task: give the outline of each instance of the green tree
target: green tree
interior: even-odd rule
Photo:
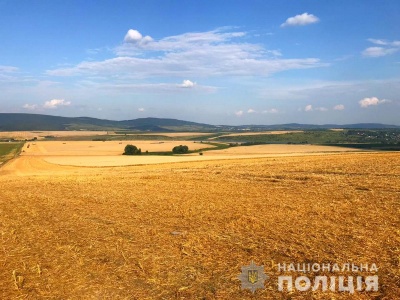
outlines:
[[[123,155],[140,155],[141,153],[141,149],[136,147],[136,146],[129,144],[125,147],[125,149]]]
[[[173,153],[176,154],[183,154],[188,153],[189,149],[188,146],[184,145],[178,145],[180,146],[175,146],[172,150]]]

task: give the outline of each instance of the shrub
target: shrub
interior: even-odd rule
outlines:
[[[137,146],[131,145],[130,144],[126,146],[123,155],[140,155],[141,153],[141,149],[136,147]]]
[[[188,152],[189,150],[188,146],[184,145],[178,145],[180,146],[175,146],[172,150],[173,153],[176,154],[184,154]]]

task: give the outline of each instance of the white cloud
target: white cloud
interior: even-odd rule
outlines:
[[[324,107],[315,107],[315,108],[310,104],[308,105],[306,105],[304,109],[305,112],[318,111],[324,112],[329,110],[328,109]],[[297,110],[302,111],[302,109],[300,108]]]
[[[105,91],[112,91],[113,93],[120,92],[141,93],[141,92],[152,93],[156,94],[159,93],[182,92],[190,90],[190,87],[184,87],[183,84],[163,83],[115,83],[113,82],[107,83],[92,81],[81,81],[80,83],[81,87],[92,90]],[[217,91],[219,87],[202,85],[198,85],[194,82],[195,91],[201,93],[213,93]]]
[[[311,111],[313,110],[312,105],[307,105],[305,108],[305,110],[306,112]]]
[[[243,115],[243,111],[241,110],[234,113],[236,114],[234,115],[238,116],[242,116]]]
[[[145,110],[145,108],[138,108],[139,113],[140,112],[144,112]]]
[[[255,110],[251,108],[249,109],[248,109],[247,113],[252,114],[252,113],[256,113],[256,110]]]
[[[261,112],[264,113],[272,113],[273,114],[278,113],[278,110],[274,108],[270,108],[272,109],[268,109]]]
[[[181,87],[186,88],[192,88],[197,84],[189,80],[183,80],[182,84],[178,85]]]
[[[379,39],[375,39],[369,38],[368,41],[374,44],[381,45],[386,45],[388,44],[387,41]]]
[[[125,43],[129,43],[141,45],[145,45],[154,40],[149,36],[147,36],[143,37],[141,33],[138,31],[130,28],[125,36],[124,41]]]
[[[400,50],[400,41],[394,40],[396,41],[389,41],[381,39],[373,39],[371,37],[368,41],[379,46],[369,47],[362,51],[362,55],[365,57],[380,57],[392,54]]]
[[[362,55],[366,57],[380,57],[385,56],[396,52],[400,49],[392,48],[374,47],[369,47],[362,52]]]
[[[376,97],[372,97],[370,98],[365,98],[359,101],[360,106],[364,108],[366,108],[370,106],[374,106],[379,105],[384,103],[388,103],[392,101],[384,99],[380,100]]]
[[[344,110],[345,108],[346,107],[342,104],[339,104],[335,106],[332,108],[335,110]]]
[[[386,46],[399,47],[400,45],[400,41],[394,40],[396,41],[389,41],[381,39],[377,39],[369,38],[368,41],[372,43],[377,45]]]
[[[125,36],[124,41],[127,42],[136,42],[141,40],[142,39],[142,35],[139,31],[131,29],[130,29]]]
[[[293,17],[288,18],[282,25],[281,23],[281,27],[292,26],[302,26],[311,24],[319,22],[319,18],[313,15],[314,14],[308,14],[307,12],[300,15],[297,15]]]
[[[63,99],[53,99],[49,101],[46,101],[44,105],[43,106],[44,108],[53,109],[57,108],[59,106],[68,106],[72,103],[70,101],[66,101]]]
[[[29,110],[33,110],[37,109],[38,106],[35,104],[25,104],[24,103],[23,108]]]
[[[167,37],[159,40],[153,40],[147,43],[141,43],[144,38],[140,39],[137,33],[128,35],[128,39],[134,42],[126,42],[115,49],[117,57],[101,61],[84,61],[73,67],[65,67],[47,71],[47,74],[55,76],[73,76],[80,75],[103,76],[118,78],[123,77],[130,80],[160,77],[206,77],[229,76],[268,76],[274,73],[296,69],[303,69],[328,66],[316,58],[284,59],[278,55],[282,54],[277,50],[267,49],[258,44],[251,44],[247,40],[239,41],[247,34],[243,32],[230,31],[225,28],[206,32],[190,33]]]

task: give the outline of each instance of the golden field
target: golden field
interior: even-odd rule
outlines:
[[[173,147],[184,144],[188,146],[190,150],[195,150],[203,148],[213,148],[214,146],[207,144],[197,143],[189,141],[160,141],[152,140],[146,141],[140,140],[138,141],[132,140],[130,141],[63,141],[47,141],[27,142],[23,148],[22,156],[85,156],[110,155],[114,156],[121,155],[124,151],[125,146],[128,144],[132,144],[142,149],[142,152],[148,151],[151,152],[172,151]]]
[[[278,131],[259,131],[255,132],[245,131],[238,133],[231,133],[223,135],[219,136],[221,137],[236,136],[243,136],[262,135],[268,135],[293,133],[300,133],[305,131],[299,130],[280,130]]]
[[[90,137],[110,135],[116,135],[116,131],[101,131],[79,130],[73,131],[0,131],[0,138],[12,138],[20,140],[31,139],[35,138],[35,137],[39,140],[44,140],[46,136],[50,136],[58,138],[71,137]],[[159,133],[135,133],[129,132],[125,135],[136,135],[157,136],[162,135],[162,136],[174,138],[175,137],[188,137],[199,136],[199,137],[208,135],[211,133],[193,132],[181,132]],[[119,134],[124,133],[121,130]]]
[[[70,141],[66,142],[58,141],[38,141],[26,143],[22,150],[21,157],[18,161],[11,162],[7,169],[22,169],[26,171],[26,167],[20,168],[19,165],[41,165],[43,160],[49,163],[59,165],[81,166],[90,167],[142,165],[149,164],[168,163],[172,163],[188,161],[199,161],[262,157],[285,156],[308,155],[323,155],[329,153],[335,153],[361,151],[357,149],[327,146],[305,145],[260,145],[241,147],[236,147],[220,150],[209,150],[204,152],[202,156],[197,153],[193,153],[188,155],[160,156],[151,155],[131,156],[122,156],[123,149],[128,143],[133,144],[145,151],[154,152],[171,151],[173,147],[182,144],[187,145],[191,151],[206,148],[214,148],[215,146],[204,143],[197,143],[189,141],[109,141],[105,142],[95,141]],[[38,167],[36,169],[41,171],[44,168]]]
[[[46,161],[46,154],[26,153],[0,167],[0,244],[0,299],[397,299],[400,294],[400,153],[342,153],[299,152],[291,149],[280,156],[262,157],[226,155],[232,159],[220,159],[214,154],[212,160],[130,166],[92,167],[62,166]],[[277,278],[276,263],[332,263],[378,264],[379,292],[346,293],[314,291],[300,292],[279,292],[276,286]],[[270,279],[253,295],[247,290],[242,290],[238,278],[242,267],[252,260],[259,265],[263,264]],[[62,146],[53,150],[64,156]],[[344,271],[343,275],[358,275]],[[241,147],[257,153],[249,147]]]
[[[228,149],[206,151],[206,155],[225,155],[237,157],[235,156],[239,155],[276,156],[287,155],[291,156],[300,155],[318,155],[330,153],[351,152],[363,152],[365,151],[358,149],[333,146],[306,145],[274,144],[262,144],[264,145],[243,146],[227,148]]]
[[[21,140],[37,138],[39,140],[43,140],[47,136],[60,137],[64,137],[87,136],[91,136],[106,135],[110,133],[106,131],[11,131],[7,132],[3,130],[0,134],[0,138],[12,138]]]

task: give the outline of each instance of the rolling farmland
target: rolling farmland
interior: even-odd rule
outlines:
[[[320,146],[299,145],[303,148],[271,148],[267,145],[229,148],[217,155],[217,150],[206,151],[204,155],[168,156],[177,160],[133,166],[69,165],[61,166],[60,162],[66,158],[77,159],[93,144],[49,142],[38,142],[18,158],[9,162],[0,169],[0,184],[3,192],[0,198],[1,245],[0,298],[5,299],[26,298],[145,299],[252,299],[256,298],[275,299],[328,299],[393,299],[398,295],[400,224],[399,220],[400,168],[398,153],[342,152]],[[377,263],[381,290],[373,293],[358,292],[354,294],[329,292],[278,292],[276,286],[277,274],[273,267],[284,262],[348,263]],[[243,265],[249,264],[251,260],[265,267],[271,279],[253,297],[249,291],[240,289],[240,282],[237,278]],[[81,161],[100,157],[114,161],[119,144],[97,142],[99,155],[89,155]],[[147,147],[167,147],[162,144],[148,143]],[[345,271],[341,275],[355,275]]]

